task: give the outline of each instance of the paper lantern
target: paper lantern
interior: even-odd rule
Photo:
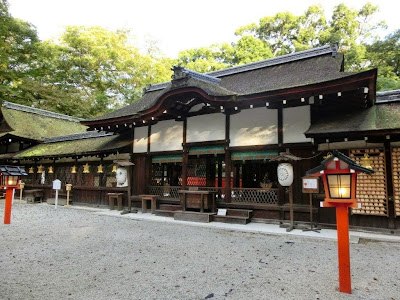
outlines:
[[[277,171],[278,179],[279,183],[283,186],[290,186],[293,182],[293,167],[291,164],[287,163],[282,163],[278,165]]]

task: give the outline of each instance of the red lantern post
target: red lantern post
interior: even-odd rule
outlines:
[[[2,189],[6,189],[5,206],[4,220],[4,224],[10,224],[11,222],[12,198],[14,188],[19,190],[20,186],[21,175],[27,175],[23,166],[8,166],[0,165],[0,186]]]
[[[337,151],[333,151],[333,154],[322,162],[320,166],[306,172],[308,176],[322,176],[326,199],[322,203],[324,207],[336,207],[337,234],[338,238],[338,252],[339,274],[339,288],[340,292],[351,293],[350,251],[349,248],[349,230],[348,207],[358,207],[356,196],[356,190],[357,174],[361,172],[371,174],[375,171],[363,167],[357,164],[347,156]]]

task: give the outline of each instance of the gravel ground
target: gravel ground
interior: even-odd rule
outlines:
[[[0,224],[0,299],[246,299],[400,299],[400,243],[362,241],[358,244],[351,244],[352,282],[353,293],[349,295],[338,292],[337,248],[335,243],[331,241],[268,235],[156,222],[140,221],[124,218],[100,215],[94,211],[60,208],[56,211],[53,206],[14,203],[11,225]],[[2,202],[0,212],[1,222],[4,214],[4,202]]]

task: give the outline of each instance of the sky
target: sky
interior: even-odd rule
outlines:
[[[12,16],[29,22],[36,26],[40,39],[45,40],[58,37],[66,25],[101,26],[111,30],[122,29],[129,29],[136,37],[137,46],[142,47],[145,40],[155,40],[163,55],[175,58],[180,51],[197,47],[205,47],[214,43],[229,42],[235,41],[234,32],[238,27],[252,23],[257,23],[261,17],[274,15],[278,12],[289,11],[297,16],[303,14],[310,5],[319,4],[323,6],[326,16],[330,16],[334,6],[344,1],[347,6],[360,9],[368,0],[353,0],[349,1],[341,0],[282,0],[278,1],[258,0],[204,0],[198,1],[184,0],[62,0],[8,0]],[[385,20],[389,28],[384,34],[388,34],[396,29],[400,29],[400,0],[372,0],[369,2],[379,6],[380,10],[376,17],[378,21]]]

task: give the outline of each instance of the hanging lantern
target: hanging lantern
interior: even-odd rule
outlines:
[[[282,163],[278,165],[277,171],[278,179],[279,183],[283,186],[290,186],[293,182],[293,167],[291,164],[287,163]]]
[[[54,173],[53,166],[50,166],[48,169],[48,173],[51,174],[53,174]]]
[[[112,172],[115,173],[117,172],[118,166],[117,165],[113,165]]]
[[[44,172],[44,168],[41,164],[40,166],[39,164],[37,173],[41,173],[40,174]]]
[[[103,167],[101,163],[97,168],[97,173],[105,173],[103,171]]]
[[[363,158],[361,158],[361,165],[366,168],[372,170],[371,159],[367,153],[365,153]]]
[[[34,168],[32,167],[30,167],[28,172],[29,174],[33,174],[34,172]]]
[[[87,162],[83,167],[83,173],[90,173],[90,167]]]
[[[71,173],[73,174],[77,173],[77,168],[75,165],[71,167]]]

